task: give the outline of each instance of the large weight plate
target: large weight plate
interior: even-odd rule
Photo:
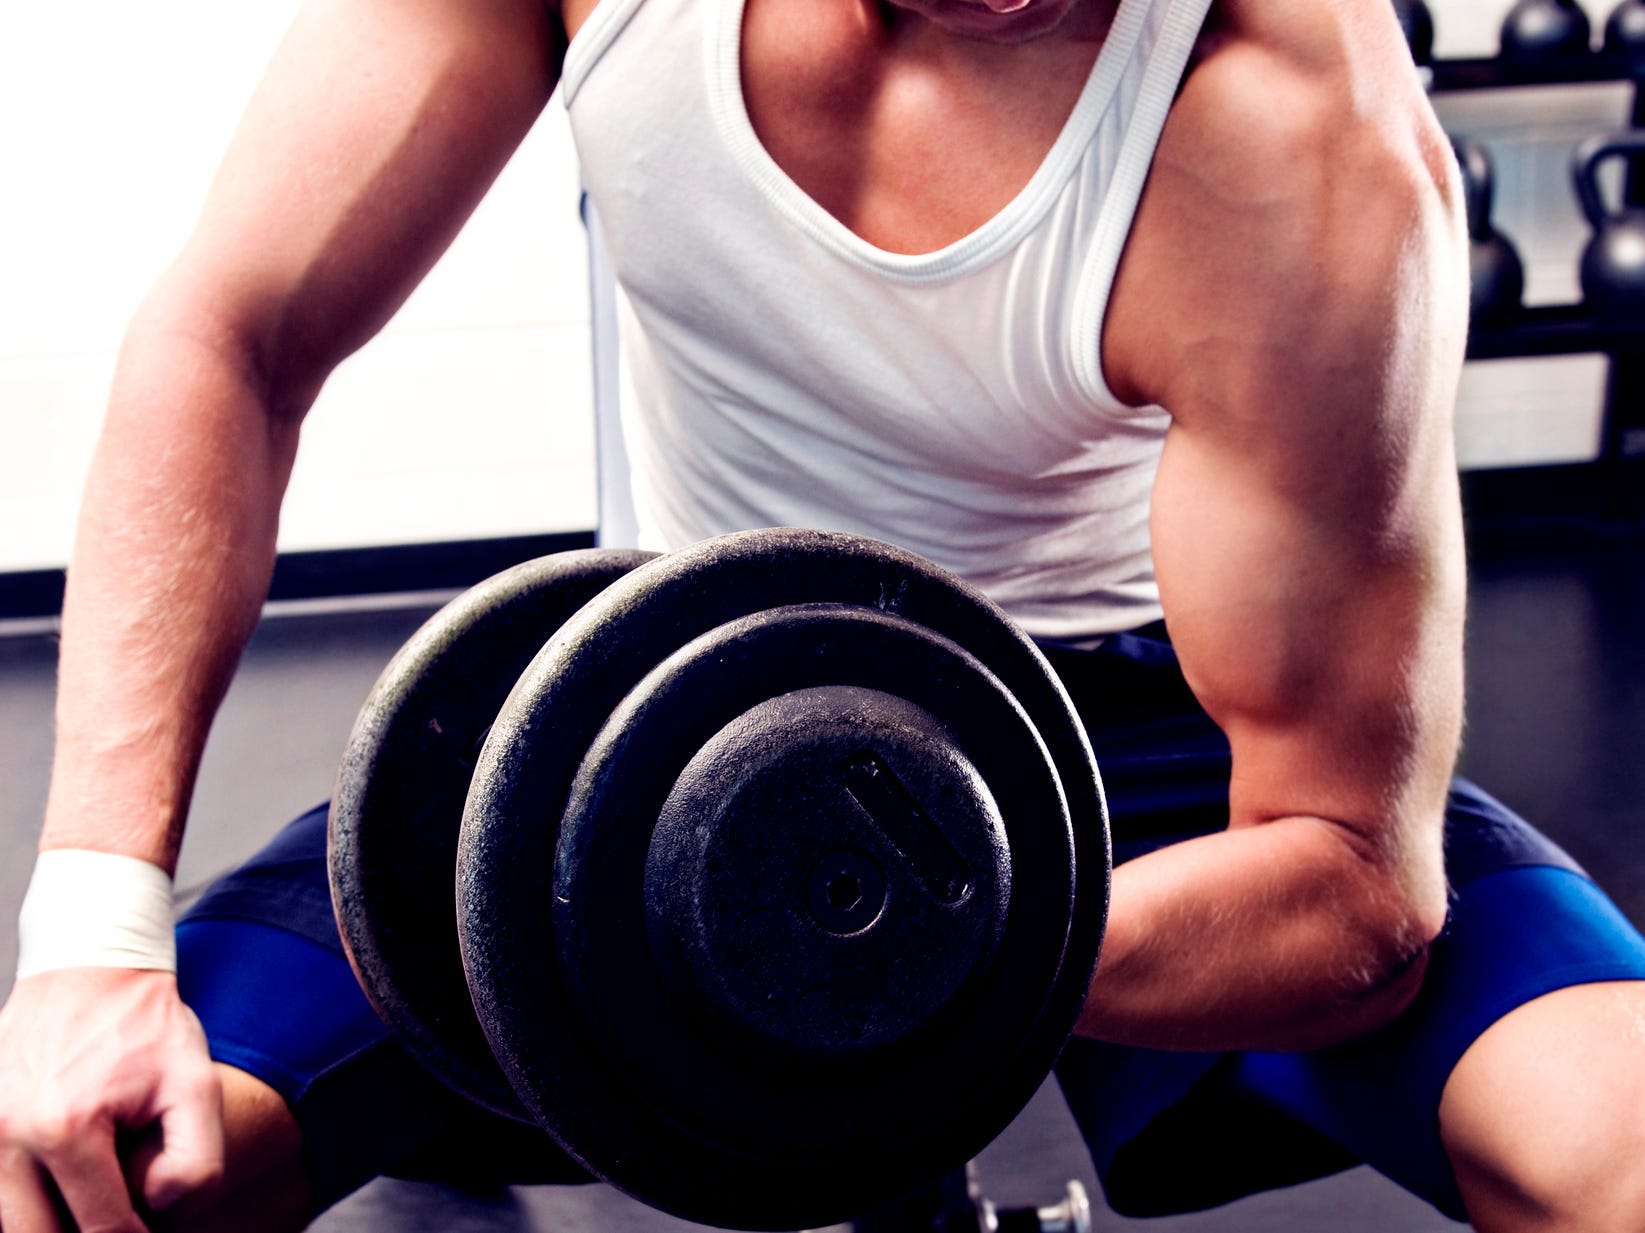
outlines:
[[[881,612],[837,605],[788,606],[729,623],[687,644],[636,687],[601,732],[577,776],[560,837],[553,898],[555,935],[571,999],[605,1054],[649,1107],[683,1129],[667,1154],[699,1157],[700,1169],[722,1168],[728,1155],[811,1169],[819,1153],[835,1158],[843,1191],[869,1182],[900,1190],[923,1172],[939,1173],[981,1148],[1017,1109],[985,1093],[1004,1070],[1022,1074],[1024,1101],[1039,1084],[1067,1029],[1035,1045],[1042,1005],[1062,966],[1074,891],[1071,830],[1054,769],[1031,724],[988,670],[946,638]],[[867,698],[859,728],[872,729],[874,693],[938,719],[946,730],[925,757],[952,751],[979,775],[1001,820],[1008,876],[994,874],[992,826],[960,805],[925,809],[979,891],[943,910],[893,843],[855,810],[842,773],[853,754],[871,751],[904,783],[919,783],[922,753],[891,733],[866,730],[821,758],[801,757],[793,776],[767,776],[747,789],[766,798],[765,829],[781,829],[781,839],[752,835],[762,860],[738,861],[745,842],[721,823],[709,837],[719,860],[750,881],[748,907],[804,919],[806,889],[792,875],[832,849],[863,852],[895,887],[885,915],[901,915],[847,941],[811,931],[821,955],[792,955],[791,971],[766,970],[768,999],[809,979],[802,958],[830,959],[859,980],[883,982],[883,1012],[899,1030],[888,1044],[877,1031],[853,1046],[835,1042],[831,1015],[793,1035],[821,1035],[826,1058],[788,1047],[767,1060],[716,1023],[702,1023],[668,997],[655,940],[650,964],[631,962],[647,950],[647,918],[655,904],[637,900],[670,784],[706,737],[772,698],[802,698],[820,687]],[[611,1128],[611,1119],[574,1116],[578,1143]],[[626,1182],[641,1192],[653,1188],[644,1159],[624,1165]],[[971,912],[998,898],[1004,911],[1003,930]],[[788,931],[764,929],[748,945],[776,950]],[[928,807],[940,782],[913,794]],[[735,827],[754,832],[760,819],[744,818]],[[910,1010],[918,1023],[896,1024]]]
[[[1083,1004],[1106,916],[1109,856],[1105,808],[1089,746],[1060,683],[1031,642],[982,596],[913,554],[846,535],[782,530],[725,537],[654,561],[619,581],[567,623],[521,677],[484,746],[464,819],[458,864],[459,932],[475,1004],[494,1050],[529,1111],[586,1167],[650,1203],[691,1219],[729,1227],[790,1228],[833,1223],[962,1161],[1008,1122],[1046,1075]],[[1076,882],[1053,926],[1014,924],[1006,938],[1054,936],[1038,989],[1014,988],[1014,1002],[998,1008],[1006,1029],[977,1020],[967,1044],[936,1043],[942,1065],[906,1082],[886,1072],[840,1096],[815,1070],[741,1075],[710,1042],[699,1048],[662,1011],[656,1030],[627,1021],[646,1012],[612,989],[655,983],[655,960],[644,940],[642,837],[625,809],[612,829],[575,823],[570,849],[559,825],[586,757],[614,710],[638,707],[641,681],[697,638],[733,647],[740,635],[719,631],[758,614],[809,604],[855,608],[893,683],[916,691],[934,662],[978,661],[1016,703],[1019,751],[1039,742],[1038,760],[1055,768],[1049,812]],[[757,652],[721,710],[710,673],[669,694],[704,694],[710,720],[748,702],[747,684],[810,688],[851,659],[849,635],[829,665],[785,673],[783,656]],[[680,758],[638,740],[621,783],[656,775],[644,793],[667,793]],[[846,1136],[831,1139],[828,1127],[792,1130],[813,1108],[805,1099],[759,1098],[761,1083],[786,1083],[830,1106],[819,1122],[844,1125]],[[610,847],[586,884],[563,864],[568,851]],[[609,898],[617,927],[603,935],[597,908],[582,920],[583,900]],[[905,633],[910,626],[928,630],[936,659],[922,661]],[[992,756],[980,727],[961,738],[968,756],[986,762]],[[858,664],[843,683],[876,689],[875,674]],[[915,1034],[902,1060],[916,1063],[930,1038]],[[658,1083],[659,1071],[699,1066],[700,1074]],[[946,722],[938,687],[919,703]],[[944,1067],[957,1093],[944,1098],[934,1076]],[[996,994],[1010,987],[1004,976],[990,976]]]
[[[522,1120],[529,1120],[497,1065],[474,1014],[457,944],[454,895],[457,839],[464,801],[482,740],[519,674],[564,620],[613,581],[653,555],[612,549],[560,553],[512,567],[466,591],[431,617],[390,661],[361,709],[340,767],[328,828],[328,862],[335,909],[347,953],[370,1003],[411,1052],[441,1079],[478,1103]]]

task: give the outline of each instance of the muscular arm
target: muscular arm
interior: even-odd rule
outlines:
[[[267,591],[278,516],[303,417],[330,370],[385,322],[444,248],[543,106],[556,80],[564,39],[556,7],[541,0],[311,0],[279,51],[236,136],[191,241],[140,310],[123,345],[106,419],[88,482],[65,599],[56,754],[41,847],[102,849],[173,868],[205,733]],[[8,1228],[57,1229],[47,1174],[80,1227],[140,1232],[115,1133],[156,1126],[129,1182],[156,1209],[209,1186],[224,1168],[222,1110],[201,1032],[167,972],[75,967],[20,979],[0,1013],[0,1219]]]
[[[203,736],[267,591],[279,506],[294,456],[300,421],[330,369],[384,323],[441,252],[541,109],[556,79],[563,37],[543,0],[318,0],[307,7],[281,47],[232,145],[192,240],[142,308],[125,342],[84,502],[65,603],[57,752],[43,846],[104,848],[173,866]]]
[[[1450,422],[1465,321],[1466,270],[1443,139],[1373,22],[1361,25],[1344,65],[1331,40],[1363,5],[1317,6],[1318,38],[1304,15],[1278,45],[1237,30],[1208,56],[1178,105],[1179,140],[1162,151],[1115,299],[1116,311],[1179,312],[1171,347],[1135,350],[1123,318],[1107,337],[1110,360],[1173,413],[1152,502],[1153,547],[1167,621],[1191,687],[1228,736],[1234,757],[1228,831],[1144,857],[1116,871],[1110,937],[1081,1030],[1106,1039],[1191,1048],[1316,1047],[1373,1028],[1398,1011],[1419,987],[1426,945],[1443,922],[1442,807],[1460,730],[1463,563]]]

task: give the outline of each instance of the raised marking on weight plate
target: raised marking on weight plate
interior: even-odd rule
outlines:
[[[956,904],[966,899],[972,888],[972,873],[965,861],[884,760],[869,751],[857,751],[846,761],[843,778],[848,792],[867,817],[908,864],[918,881],[932,897],[943,904]]]

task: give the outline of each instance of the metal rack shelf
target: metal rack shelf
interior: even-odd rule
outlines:
[[[1429,67],[1431,93],[1609,82],[1639,81],[1645,78],[1645,61],[1601,52],[1579,55],[1568,55],[1531,62],[1507,60],[1499,58],[1437,59]]]
[[[1518,311],[1511,319],[1497,324],[1475,326],[1470,333],[1468,359],[1488,359],[1602,353],[1617,357],[1645,354],[1645,322],[1604,322],[1594,319],[1581,304],[1532,306]]]

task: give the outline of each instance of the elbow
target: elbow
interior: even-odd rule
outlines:
[[[302,363],[298,348],[276,346],[272,341],[280,335],[279,313],[270,305],[259,311],[248,297],[231,295],[225,280],[198,275],[181,260],[147,296],[130,322],[122,347],[122,355],[143,357],[152,362],[168,357],[174,371],[200,374],[209,371],[219,381],[228,383],[263,413],[274,436],[296,433],[330,370],[320,363]]]
[[[1353,1024],[1352,1036],[1364,1035],[1388,1024],[1409,1008],[1420,992],[1425,978],[1432,945],[1443,925],[1413,927],[1408,923],[1386,933],[1378,941],[1376,960],[1363,971],[1347,1007]]]
[[[1408,1009],[1422,988],[1433,943],[1440,936],[1449,915],[1442,857],[1435,842],[1433,856],[1411,857],[1375,868],[1361,883],[1362,892],[1354,911],[1360,961],[1348,965],[1338,1005],[1345,1018],[1345,1036],[1360,1036],[1384,1026]]]

